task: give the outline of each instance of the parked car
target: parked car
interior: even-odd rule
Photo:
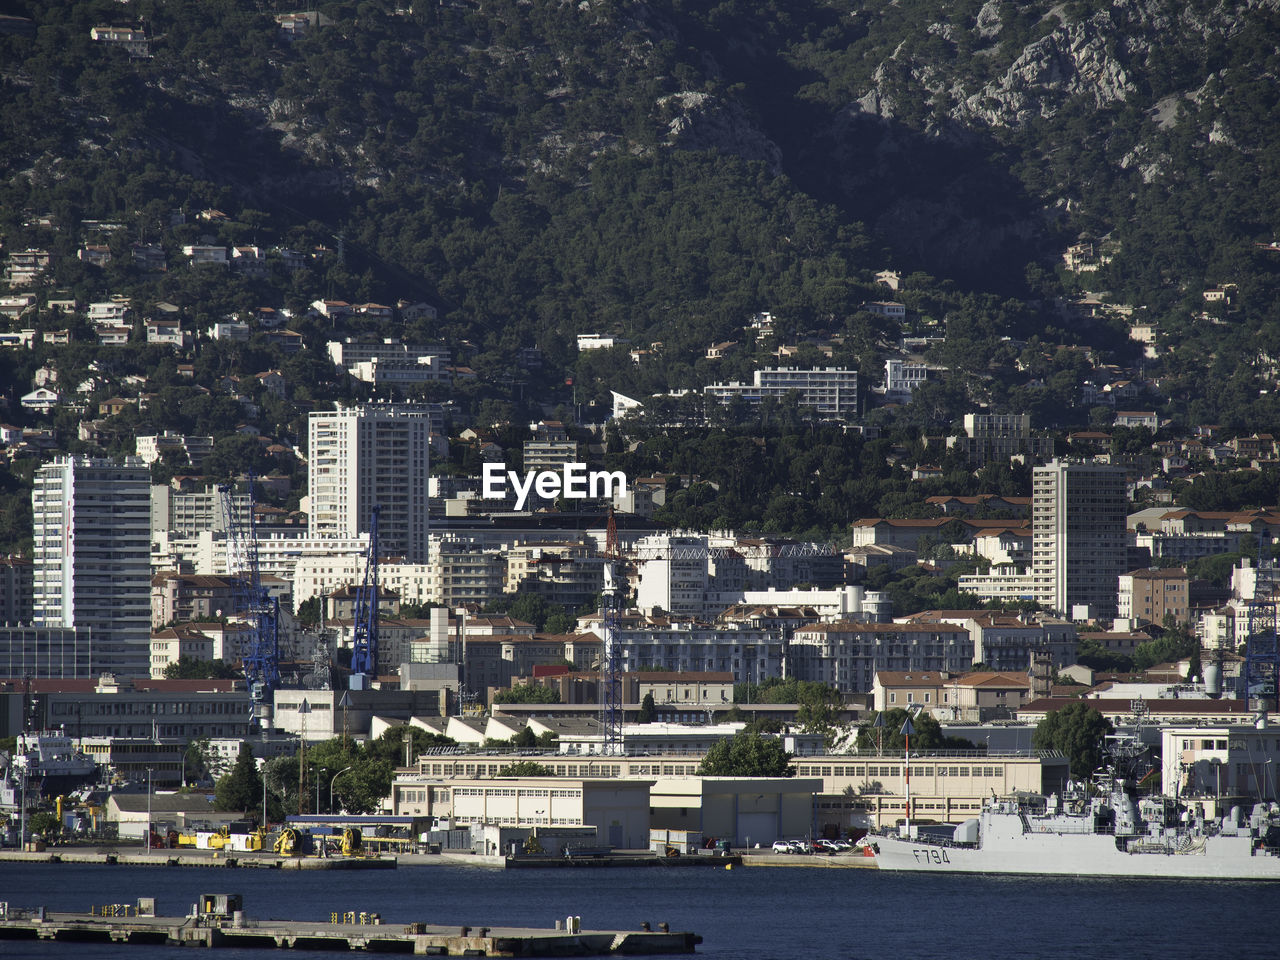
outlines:
[[[793,840],[788,842],[793,853],[810,853],[809,846],[806,841],[800,840]]]
[[[775,853],[780,853],[789,854],[794,852],[789,842],[785,840],[777,840],[772,844],[772,848]]]
[[[819,839],[814,841],[814,845],[818,852],[835,853],[839,851],[839,848],[835,842],[825,839]]]

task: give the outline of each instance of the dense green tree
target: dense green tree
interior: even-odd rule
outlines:
[[[54,812],[48,811],[37,811],[29,816],[27,823],[31,835],[39,837],[50,842],[57,840],[62,834],[63,826]]]
[[[1099,641],[1089,638],[1083,638],[1077,641],[1077,662],[1094,670],[1105,671],[1128,672],[1133,669],[1133,659],[1129,656],[1113,652],[1104,648]]]
[[[560,694],[554,688],[535,683],[517,684],[509,689],[500,690],[495,693],[493,699],[495,703],[542,703],[551,704],[560,702]]]
[[[216,784],[214,806],[216,810],[250,812],[260,807],[262,800],[262,779],[255,762],[252,746],[247,743],[242,743],[237,759],[231,771],[221,777]]]
[[[184,781],[198,783],[208,778],[210,771],[210,746],[207,738],[190,740],[184,755]]]
[[[733,737],[717,741],[708,751],[698,769],[699,776],[736,777],[743,776],[766,777],[783,777],[792,775],[790,764],[791,758],[778,738],[742,731]]]
[[[950,738],[944,735],[938,721],[928,713],[920,712],[913,715],[901,707],[882,712],[883,727],[875,728],[873,720],[860,725],[856,742],[859,751],[875,751],[881,743],[884,753],[897,753],[905,750],[906,738],[901,731],[906,719],[910,714],[915,732],[911,737],[911,749],[923,751],[950,748],[972,748],[972,744],[960,738]]]
[[[1078,779],[1087,779],[1103,762],[1105,737],[1115,732],[1112,723],[1096,710],[1083,702],[1076,702],[1048,714],[1037,726],[1033,734],[1033,745],[1038,750],[1055,750],[1068,757],[1072,776]]]
[[[536,761],[528,760],[522,760],[500,767],[498,776],[509,777],[546,777],[555,775],[552,768]]]
[[[165,679],[230,679],[242,677],[241,671],[219,659],[209,660],[201,660],[194,657],[182,656],[165,667],[164,674]]]
[[[1160,663],[1175,662],[1183,658],[1199,654],[1199,642],[1194,636],[1185,631],[1177,630],[1168,632],[1162,636],[1139,644],[1134,653],[1133,662],[1136,670],[1146,670]]]
[[[657,713],[655,700],[651,692],[646,692],[641,704],[637,719],[637,722],[644,724],[652,723],[656,719]]]

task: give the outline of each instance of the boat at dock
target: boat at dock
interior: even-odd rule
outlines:
[[[1236,805],[1221,817],[1206,817],[1201,804],[1184,805],[1173,798],[1150,796],[1135,799],[1130,778],[1112,769],[1091,786],[1070,784],[1064,797],[1026,795],[988,800],[979,817],[961,822],[949,837],[932,832],[937,828],[906,824],[895,833],[863,838],[881,870],[924,872],[1241,880],[1280,880],[1280,807],[1259,803],[1248,810]]]
[[[13,756],[0,756],[0,810],[16,810],[21,801],[22,781],[25,774],[28,801],[66,794],[95,780],[98,774],[97,764],[92,758],[77,750],[71,738],[60,732],[25,732],[18,735]]]

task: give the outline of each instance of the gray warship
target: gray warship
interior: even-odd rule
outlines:
[[[1241,880],[1280,880],[1280,806],[1260,803],[1247,810],[1235,805],[1223,817],[1206,817],[1200,805],[1185,806],[1173,798],[1154,796],[1135,799],[1131,780],[1116,765],[1091,784],[1070,784],[1062,797],[1027,795],[989,799],[978,817],[959,823],[950,839],[931,836],[909,823],[895,831],[859,841],[869,848],[881,870],[956,873]]]

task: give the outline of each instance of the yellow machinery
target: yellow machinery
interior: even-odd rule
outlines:
[[[262,850],[265,843],[266,831],[260,827],[250,831],[233,833],[228,825],[224,824],[212,833],[201,832],[195,835],[197,839],[193,841],[185,839],[183,835],[178,835],[178,844],[191,843],[200,846],[199,840],[204,839],[204,848],[216,850],[233,850],[243,852],[253,852]]]
[[[348,827],[343,830],[342,837],[341,851],[343,855],[349,856],[354,855],[360,852],[362,845],[362,836],[361,832],[358,828]]]
[[[277,854],[289,856],[302,854],[301,836],[298,830],[292,827],[286,827],[281,830],[274,844],[274,849]]]

